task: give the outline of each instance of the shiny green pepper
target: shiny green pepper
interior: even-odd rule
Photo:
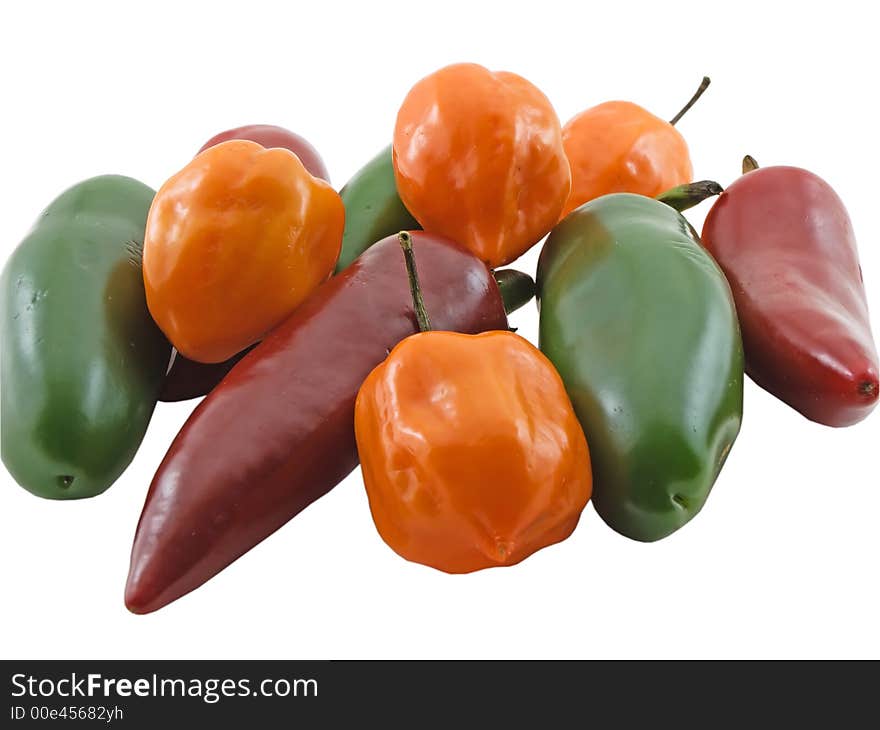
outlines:
[[[537,279],[540,314],[540,347],[560,372],[590,445],[594,474],[593,502],[598,513],[614,530],[639,541],[662,539],[685,524],[701,509],[739,431],[742,416],[743,354],[735,308],[727,281],[682,215],[659,201],[628,193],[600,197],[571,212],[552,232],[541,253]]]
[[[391,146],[389,145],[359,171],[339,192],[345,207],[345,224],[341,250],[334,273],[339,273],[375,242],[404,230],[416,230],[421,227],[404,206],[398,194],[393,170]]]
[[[46,498],[71,499],[95,496],[111,485],[131,461],[146,431],[170,357],[170,346],[151,318],[146,306],[140,256],[146,218],[155,191],[131,178],[109,175],[89,179],[67,190],[49,205],[6,264],[0,284],[0,325],[2,332],[0,411],[2,418],[2,460],[17,482],[32,493]]]

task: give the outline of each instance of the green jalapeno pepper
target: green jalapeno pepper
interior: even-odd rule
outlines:
[[[391,146],[389,145],[361,169],[339,192],[345,207],[346,217],[341,250],[334,273],[338,273],[350,265],[360,254],[379,240],[403,230],[419,230],[419,225],[404,206],[398,194],[393,170]]]
[[[638,541],[652,541],[665,537],[685,524],[701,509],[739,431],[742,416],[743,352],[732,295],[724,276],[683,216],[662,202],[633,194],[614,194],[598,198],[573,211],[552,232],[541,253],[537,279],[540,314],[540,346],[560,372],[590,445],[594,474],[593,502],[598,513],[613,529]]]
[[[146,305],[140,255],[147,214],[155,192],[132,178],[110,175],[89,179],[67,190],[48,207],[6,264],[0,286],[0,326],[2,330],[2,394],[2,460],[16,481],[29,491],[46,498],[69,499],[95,496],[111,485],[131,461],[145,433],[169,361],[170,346],[151,318]]]

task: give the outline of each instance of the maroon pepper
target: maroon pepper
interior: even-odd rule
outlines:
[[[249,348],[220,363],[201,363],[188,359],[175,350],[158,399],[164,402],[176,402],[204,396],[219,383],[234,366],[252,349]]]
[[[722,193],[706,218],[701,240],[727,275],[735,301],[742,331],[747,373],[761,386],[810,419],[831,426],[846,426],[864,419],[878,402],[878,358],[870,327],[864,287],[852,225],[842,201],[825,181],[804,169],[779,166],[758,169],[753,159],[747,156],[743,164],[744,175]]]
[[[248,140],[258,143],[267,148],[285,148],[297,155],[305,168],[312,175],[322,179],[329,183],[330,179],[328,171],[324,162],[317,150],[304,138],[284,128],[278,126],[261,124],[252,124],[228,130],[215,135],[200,148],[199,152],[229,140]]]
[[[353,416],[355,399],[361,383],[399,341],[419,330],[413,308],[403,255],[396,235],[373,245],[343,272],[323,284],[306,302],[250,352],[198,406],[172,444],[151,485],[135,537],[124,601],[134,613],[152,612],[193,590],[241,556],[342,480],[358,463]],[[502,300],[492,273],[475,256],[446,239],[418,231],[412,233],[425,301],[436,329],[473,333],[508,327]]]

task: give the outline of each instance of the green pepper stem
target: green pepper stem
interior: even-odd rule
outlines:
[[[721,194],[723,190],[722,186],[716,182],[708,180],[704,180],[675,187],[659,195],[655,199],[681,212],[695,206],[707,198]]]
[[[420,332],[426,332],[431,330],[431,324],[425,307],[418,275],[412,243],[412,235],[406,231],[401,231],[398,235],[399,242],[403,250],[406,267],[414,309]]]
[[[510,314],[528,303],[535,296],[535,283],[532,277],[525,273],[514,269],[494,270],[493,275],[500,291],[506,314]]]
[[[691,98],[685,105],[669,122],[670,125],[674,126],[690,109],[699,99],[710,85],[711,81],[708,76],[704,76],[697,90]]]
[[[743,159],[742,164],[742,170],[743,174],[753,171],[759,168],[759,165],[755,159],[750,155],[746,155]]]

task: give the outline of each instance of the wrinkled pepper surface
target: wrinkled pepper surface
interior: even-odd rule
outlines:
[[[399,197],[394,176],[391,145],[383,150],[354,176],[339,192],[345,206],[346,219],[341,252],[334,273],[339,273],[352,263],[360,254],[375,243],[401,231],[418,230],[418,223],[408,211]],[[525,273],[512,269],[495,270],[495,277],[500,289],[508,315],[523,306],[534,297],[534,281]]]
[[[471,335],[439,331],[416,334],[397,345],[387,359],[372,372],[364,384],[357,399],[356,428],[364,480],[375,525],[386,543],[403,557],[453,574],[518,563],[541,548],[563,541],[572,533],[590,496],[592,480],[588,445],[560,378],[549,360],[525,339],[509,331],[500,331]]]
[[[200,403],[173,442],[150,487],[134,541],[125,601],[130,610],[140,613],[156,610],[201,585],[336,485],[358,464],[354,427],[354,403],[363,380],[402,339],[418,331],[402,252],[396,235],[374,245],[341,274],[330,279],[231,370],[225,379]],[[424,297],[438,328],[469,333],[506,328],[507,322],[498,286],[486,266],[471,254],[446,239],[414,231],[414,248],[421,272]]]
[[[426,76],[409,91],[398,112],[393,139],[393,161],[397,188],[405,205],[425,230],[445,235],[467,247],[492,268],[511,262],[538,242],[556,224],[570,190],[570,171],[563,147],[560,121],[546,96],[526,79],[509,72],[493,72],[477,64],[453,64]]]
[[[878,357],[870,326],[866,298],[852,224],[842,201],[824,180],[802,168],[779,166],[756,169],[748,157],[743,168],[749,171],[728,187],[712,208],[703,227],[703,242],[727,275],[737,306],[742,329],[747,371],[756,383],[814,421],[831,426],[847,426],[864,419],[878,402]]]
[[[566,123],[562,131],[564,148],[571,167],[571,191],[563,211],[563,217],[582,204],[606,194],[625,192],[654,197],[674,187],[688,183],[693,179],[693,169],[687,143],[675,125],[709,86],[710,80],[706,76],[694,96],[669,122],[629,101],[611,101],[599,104],[580,113]]]
[[[403,204],[398,194],[393,169],[391,148],[389,145],[352,177],[339,193],[345,207],[345,223],[341,251],[334,271],[338,274],[373,244],[401,230],[416,230],[418,224]],[[159,400],[176,401],[203,396],[210,392],[243,356],[246,350],[220,363],[198,363],[176,352],[163,387]],[[508,269],[495,272],[508,315],[525,304],[534,296],[534,281],[522,272]],[[213,144],[231,138],[227,135],[267,142],[271,140],[261,135],[249,136],[251,127],[243,127],[212,138]],[[299,155],[298,149],[287,143],[287,148]],[[306,166],[313,175],[317,175],[316,170]],[[280,146],[280,141],[273,136],[276,145]]]
[[[189,359],[175,351],[159,397],[163,401],[178,401],[202,396],[208,393],[245,354],[245,350],[219,363],[202,363]],[[315,148],[302,136],[279,126],[255,124],[234,128],[215,135],[200,148],[199,152],[231,139],[240,139],[253,141],[267,148],[276,147],[285,148],[297,155],[307,171],[313,176],[331,182],[325,163]],[[408,225],[402,225],[394,230],[406,229]]]
[[[339,195],[326,182],[312,176],[290,150],[264,147],[248,140],[230,140],[204,150],[160,188],[149,211],[144,246],[144,278],[149,311],[177,350],[190,359],[209,363],[222,362],[261,339],[267,332],[282,321],[331,275],[340,249],[345,213]]]
[[[155,192],[138,181],[122,176],[109,175],[89,179],[67,190],[48,206],[5,266],[0,287],[0,324],[2,328],[2,396],[2,461],[19,484],[40,497],[72,500],[97,495],[109,487],[129,465],[146,431],[169,359],[171,347],[151,318],[146,305],[140,258],[146,219]]]
[[[678,212],[658,201],[633,194],[615,194],[596,199],[572,212],[551,234],[539,259],[540,347],[559,370],[590,445],[593,468],[593,502],[598,513],[614,530],[640,541],[656,541],[681,527],[701,509],[738,433],[742,415],[743,360],[740,336],[732,297],[722,272],[701,246],[692,228]]]
[[[399,234],[404,247],[420,332],[403,340],[369,375],[360,389],[355,406],[355,433],[371,510],[379,534],[400,556],[453,574],[486,568],[516,564],[539,549],[566,539],[574,529],[589,498],[592,484],[588,446],[560,377],[546,357],[528,341],[507,330],[472,335],[432,330],[430,317],[423,301],[408,232]]]

